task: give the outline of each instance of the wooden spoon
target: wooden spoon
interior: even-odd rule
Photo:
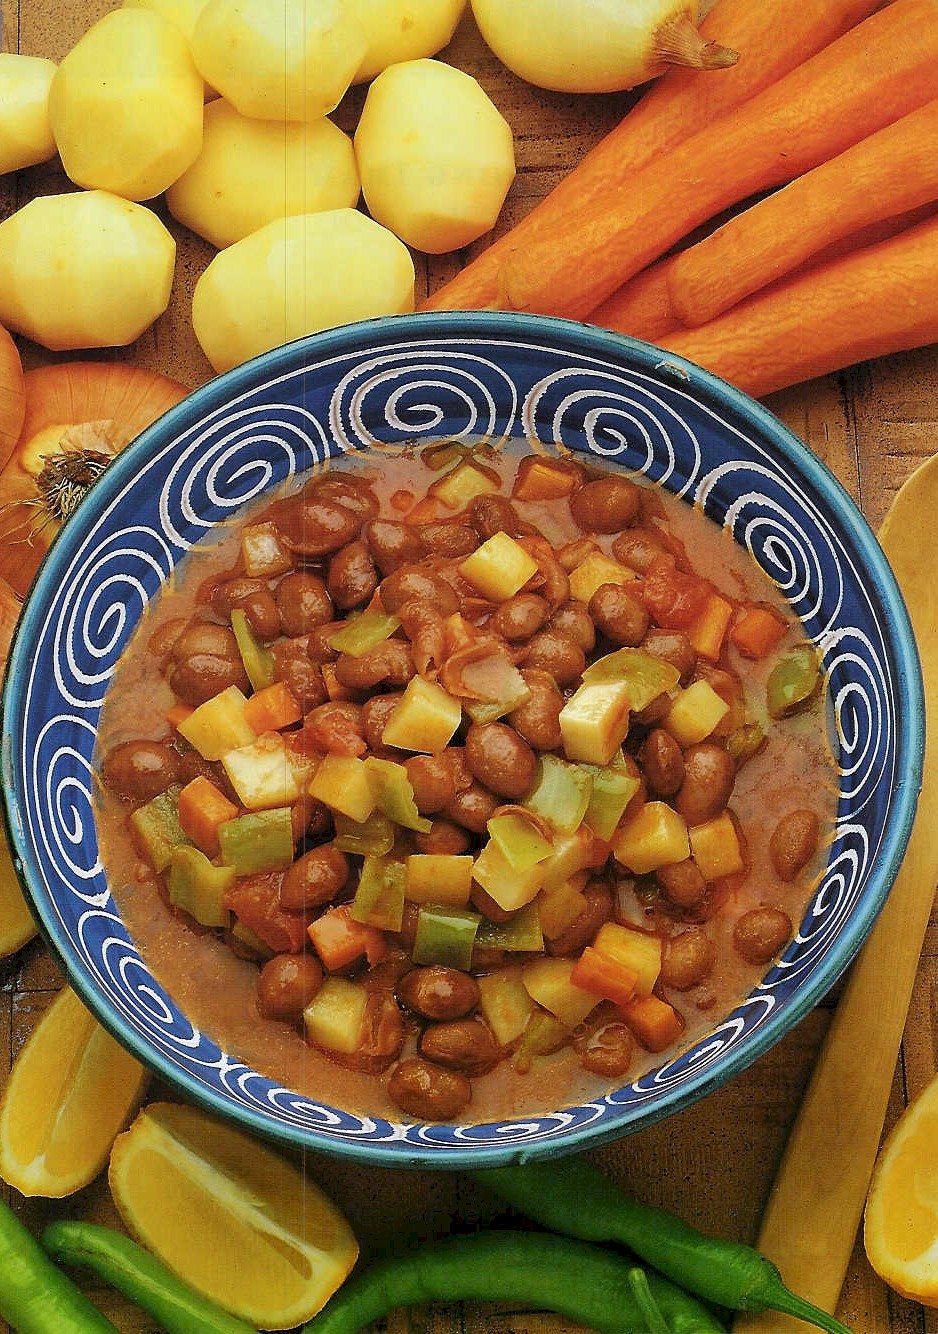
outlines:
[[[758,1247],[777,1264],[787,1284],[799,1294],[833,1314],[845,1278],[879,1144],[901,1040],[938,877],[938,580],[927,550],[938,507],[938,458],[936,454],[917,469],[894,499],[879,535],[907,603],[920,651],[924,679],[928,732],[923,786],[911,839],[899,874],[874,929],[853,970],[833,1018],[807,1092],[792,1131],[765,1211]],[[803,1334],[805,1325],[773,1312],[737,1318],[733,1334]]]

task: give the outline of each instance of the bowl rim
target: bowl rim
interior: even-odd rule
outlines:
[[[290,373],[323,357],[373,351],[372,340],[406,328],[413,337],[518,336],[535,345],[565,345],[578,352],[620,362],[651,376],[671,375],[682,386],[739,415],[795,465],[828,507],[839,528],[848,519],[852,538],[876,591],[885,637],[895,658],[897,699],[896,758],[891,822],[867,874],[865,899],[805,986],[767,1020],[741,1050],[733,1049],[713,1067],[691,1075],[638,1111],[624,1117],[612,1103],[597,1117],[527,1146],[455,1141],[445,1146],[350,1139],[278,1123],[194,1081],[128,1025],[99,992],[92,980],[70,965],[67,937],[53,917],[42,913],[30,883],[30,848],[11,776],[13,718],[22,716],[21,661],[28,652],[47,589],[71,555],[67,525],[45,553],[16,625],[3,681],[2,730],[3,798],[0,809],[17,875],[41,934],[72,986],[100,1023],[145,1066],[202,1109],[285,1146],[388,1167],[453,1169],[516,1164],[596,1147],[652,1125],[699,1101],[758,1060],[812,1010],[853,961],[887,899],[910,837],[922,780],[925,738],[924,691],[916,642],[902,592],[870,525],[838,478],[817,455],[761,403],[694,363],[647,342],[569,320],[517,312],[443,311],[372,319],[316,333],[271,350],[199,386],[149,426],[118,455],[83,504],[92,520],[136,469],[136,460],[190,425],[194,416],[206,417],[265,377]],[[487,1126],[509,1125],[525,1117],[481,1122]]]

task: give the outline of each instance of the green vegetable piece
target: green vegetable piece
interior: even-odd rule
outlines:
[[[537,781],[533,790],[521,805],[540,816],[556,829],[568,834],[576,831],[582,823],[590,803],[594,776],[588,767],[571,764],[548,753],[540,757]]]
[[[646,1273],[637,1266],[628,1271],[628,1279],[633,1295],[645,1321],[648,1334],[670,1334],[670,1330],[661,1310],[651,1291]]]
[[[0,1318],[21,1334],[110,1334],[119,1334],[116,1329],[49,1259],[37,1242],[5,1203],[0,1200]]]
[[[554,1053],[566,1045],[570,1038],[571,1030],[552,1015],[543,1010],[537,1010],[530,1018],[512,1062],[513,1067],[518,1074],[525,1074],[529,1072],[535,1057]]]
[[[160,874],[169,867],[174,849],[189,842],[179,823],[179,801],[180,787],[172,786],[132,813],[130,820],[131,827],[142,852],[155,870]]]
[[[231,623],[242,661],[250,683],[255,691],[263,689],[272,684],[275,678],[275,665],[272,653],[261,645],[254,635],[245,612],[238,607],[231,611]]]
[[[236,920],[231,932],[233,938],[256,955],[266,960],[272,957],[275,953],[260,936],[243,923]]]
[[[820,656],[812,646],[804,646],[793,651],[781,659],[770,672],[766,688],[767,706],[770,717],[777,720],[799,712],[809,704],[819,688],[821,676]]]
[[[515,671],[510,674],[506,673],[510,687],[498,701],[464,700],[463,708],[474,722],[481,724],[498,720],[519,707],[529,698],[531,693],[519,671]]]
[[[412,957],[415,964],[439,964],[465,971],[469,970],[476,936],[482,919],[480,915],[472,912],[443,905],[428,904],[420,908],[415,941]]]
[[[168,885],[170,900],[174,906],[184,909],[199,923],[207,927],[228,927],[231,916],[225,906],[224,897],[235,881],[235,871],[229,866],[216,866],[196,847],[182,846],[174,849],[170,867]]]
[[[760,724],[756,722],[750,722],[744,724],[731,733],[726,740],[726,748],[738,767],[756,755],[763,747],[766,741],[766,733]]]
[[[370,757],[364,762],[373,797],[380,810],[395,824],[418,832],[427,833],[431,827],[431,821],[420,816],[417,809],[412,786],[403,765],[374,757]]]
[[[248,875],[287,868],[293,863],[294,845],[291,808],[283,807],[266,811],[250,813],[222,824],[219,828],[219,839],[223,863],[233,868],[238,876]]]
[[[356,894],[350,909],[351,918],[361,923],[396,933],[401,929],[404,908],[405,866],[403,862],[383,857],[365,857]]]
[[[519,910],[508,922],[499,924],[485,920],[481,923],[477,938],[478,945],[488,948],[496,948],[511,952],[543,952],[544,944],[537,902],[532,901]]]
[[[532,822],[515,813],[507,813],[488,820],[487,828],[490,835],[511,867],[523,873],[550,856],[553,849],[552,843],[540,833]]]
[[[625,681],[629,687],[631,712],[639,712],[660,695],[675,688],[680,681],[680,672],[671,664],[635,648],[623,648],[592,663],[583,673],[583,682]]]
[[[360,657],[392,636],[400,626],[400,620],[395,616],[376,611],[365,611],[356,616],[348,619],[341,629],[333,634],[328,640],[329,646],[341,653],[345,653],[353,657]]]
[[[395,825],[381,812],[374,812],[365,822],[358,822],[338,812],[333,812],[333,818],[336,834],[334,842],[337,849],[344,852],[362,856],[382,856],[393,849],[395,841]]]
[[[255,1334],[251,1326],[226,1312],[181,1281],[161,1262],[127,1237],[108,1228],[84,1222],[60,1221],[49,1225],[42,1234],[42,1245],[51,1257],[64,1265],[88,1270],[146,1311],[166,1334]],[[101,1316],[98,1323],[78,1326],[61,1323],[50,1313],[43,1324],[16,1326],[26,1334],[51,1334],[76,1334],[80,1331],[112,1331],[114,1327]]]
[[[620,760],[607,767],[594,769],[592,791],[584,822],[591,831],[603,840],[610,840],[627,806],[639,789],[642,781],[628,772],[622,765],[620,752]]]

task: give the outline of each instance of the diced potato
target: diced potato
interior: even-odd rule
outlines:
[[[545,957],[531,961],[522,967],[523,983],[531,998],[567,1026],[572,1029],[584,1020],[600,1002],[600,998],[577,986],[570,980],[576,962],[570,959]]]
[[[543,867],[550,863],[540,863],[522,871],[513,869],[495,841],[489,840],[476,860],[473,869],[473,878],[495,901],[504,911],[509,912],[517,910],[534,899],[543,885]]]
[[[461,575],[483,596],[493,601],[503,601],[512,597],[531,579],[538,569],[536,560],[515,540],[503,532],[497,532],[459,564],[458,568]]]
[[[624,585],[637,579],[635,572],[601,552],[595,552],[586,557],[570,574],[570,591],[571,597],[584,603],[588,603],[598,588],[605,584]]]
[[[534,1003],[522,980],[522,968],[517,964],[477,978],[481,996],[481,1011],[498,1044],[507,1048],[521,1036],[534,1010]]]
[[[175,25],[190,43],[196,23],[209,0],[123,0],[123,8],[141,8],[153,11]]]
[[[354,209],[337,210],[277,219],[217,255],[199,279],[193,299],[193,322],[197,338],[216,371],[224,371],[262,352],[317,331],[371,317],[412,312],[414,305],[414,267],[409,251],[395,236]]]
[[[55,156],[56,147],[48,115],[49,90],[57,68],[52,61],[37,57],[0,52],[0,175],[46,161]]]
[[[367,38],[352,4],[340,0],[209,0],[197,21],[192,38],[193,57],[204,79],[245,116],[283,122],[310,122],[325,115],[337,106],[366,54]]]
[[[106,190],[132,200],[150,199],[166,190],[196,159],[202,143],[203,83],[193,62],[186,39],[177,27],[149,9],[123,9],[110,12],[92,26],[63,60],[52,82],[49,100],[50,123],[68,177],[85,188]]]
[[[683,749],[698,743],[709,737],[728,711],[729,706],[713,689],[707,681],[700,680],[693,683],[678,695],[664,721],[663,725]]]
[[[464,908],[469,902],[472,882],[473,860],[472,856],[450,855],[415,854],[406,857],[405,899],[416,904],[435,903]]]
[[[726,634],[735,611],[733,604],[718,594],[713,593],[709,597],[703,611],[688,632],[688,638],[698,654],[714,662],[718,661]]]
[[[436,254],[461,248],[493,228],[516,173],[512,130],[474,78],[449,65],[433,60],[413,60],[391,66],[378,76],[369,91],[355,137],[355,145],[365,198],[373,216],[418,250]]]
[[[231,245],[278,218],[355,207],[361,190],[352,142],[336,125],[324,118],[312,123],[283,124],[245,117],[221,98],[206,107],[202,150],[195,161],[167,192],[167,205],[175,218],[220,249]]]
[[[478,495],[498,493],[500,486],[500,480],[465,460],[430,488],[432,495],[450,509],[461,511]]]
[[[735,823],[725,810],[721,815],[703,824],[692,827],[689,832],[692,854],[704,880],[709,881],[734,874],[744,869],[744,861]]]
[[[588,901],[572,878],[549,891],[543,891],[538,900],[541,926],[544,934],[548,940],[553,940],[560,936],[579,917],[587,910]]]
[[[659,976],[662,960],[662,939],[656,935],[636,931],[609,921],[601,927],[593,943],[593,948],[603,955],[614,960],[635,975],[635,995],[640,998],[651,994]]]
[[[612,850],[616,860],[636,875],[648,874],[660,868],[686,860],[691,855],[687,827],[682,817],[663,801],[647,802],[635,816],[619,828],[612,842]]]
[[[560,712],[559,720],[565,753],[570,760],[604,766],[609,765],[629,731],[631,690],[625,681],[610,681],[601,683],[582,683]]]
[[[348,1055],[355,1053],[360,1045],[368,991],[359,984],[340,977],[329,977],[323,983],[318,993],[305,1009],[303,1018],[306,1035],[310,1042],[322,1049]]]
[[[175,264],[175,242],[160,220],[146,208],[100,190],[37,198],[0,224],[0,323],[54,351],[120,346],[133,342],[168,307]]]
[[[467,0],[353,0],[368,45],[365,55],[354,77],[354,83],[369,81],[390,65],[434,55],[450,42]]]
[[[245,572],[250,577],[268,578],[293,569],[293,561],[288,551],[284,548],[279,531],[273,523],[266,522],[247,526],[241,532],[241,551]]]
[[[462,704],[438,685],[420,676],[415,676],[407,685],[402,699],[390,716],[381,737],[384,745],[406,750],[433,754],[445,749],[460,724],[462,717]]]
[[[232,686],[199,706],[176,727],[179,732],[206,760],[219,760],[229,752],[240,747],[252,745],[257,736],[246,719],[244,711],[247,700],[237,686]]]
[[[556,838],[554,844],[554,851],[551,857],[539,865],[543,878],[543,888],[548,891],[555,889],[584,869],[597,864],[596,849],[606,849],[607,845],[601,843],[597,844],[589,830],[581,827],[574,833]],[[605,860],[605,856],[601,856],[600,861]]]
[[[309,786],[309,793],[333,810],[345,815],[359,823],[365,822],[374,810],[376,803],[366,765],[363,760],[351,757],[330,754],[325,756]]]
[[[222,758],[222,763],[242,805],[249,810],[258,810],[291,805],[298,799],[300,792],[294,768],[289,761],[283,737],[276,733],[270,733],[257,739],[253,744],[229,751]]]

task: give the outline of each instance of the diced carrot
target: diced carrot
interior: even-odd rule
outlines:
[[[331,972],[339,970],[365,956],[370,964],[380,961],[388,951],[384,934],[375,928],[359,923],[352,919],[347,905],[327,912],[308,926],[308,936],[326,968]]]
[[[200,775],[183,788],[179,797],[179,822],[183,831],[202,852],[211,858],[219,852],[218,830],[220,825],[238,816],[238,809],[206,776]]]
[[[322,663],[320,669],[329,699],[333,701],[346,701],[352,698],[353,693],[349,688],[342,685],[338,680],[333,663]]]
[[[699,654],[714,662],[719,659],[724,639],[734,612],[733,604],[715,592],[709,596],[702,612],[690,628],[688,635],[691,643]]]
[[[563,469],[554,465],[549,461],[535,460],[519,477],[513,490],[513,497],[522,501],[534,501],[561,498],[571,495],[576,483],[576,476],[572,469]]]
[[[426,496],[413,507],[407,514],[404,521],[409,524],[420,524],[434,521],[439,517],[440,511],[439,502],[433,496]]]
[[[787,628],[783,621],[773,613],[762,607],[755,606],[744,609],[730,632],[731,641],[743,656],[753,659],[765,658],[780,642],[787,632]]]
[[[627,1025],[646,1049],[653,1052],[663,1051],[679,1038],[684,1029],[684,1019],[672,1006],[654,995],[633,1001],[622,1007],[622,1013]]]
[[[570,982],[582,989],[623,1006],[631,1003],[635,993],[636,975],[623,967],[617,962],[588,946],[576,963],[570,975]]]
[[[176,703],[167,712],[166,716],[168,721],[173,728],[178,728],[179,724],[185,721],[194,711],[192,707],[182,703]]]
[[[272,731],[277,731],[301,720],[303,716],[302,708],[287,686],[283,682],[277,681],[253,694],[244,707],[244,716],[251,727],[260,735]]]

